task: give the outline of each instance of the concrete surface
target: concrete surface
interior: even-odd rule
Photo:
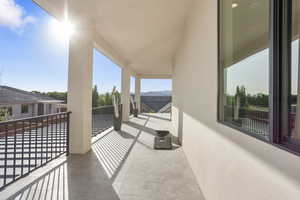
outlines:
[[[170,118],[168,114],[164,114],[154,115],[149,114],[145,115],[141,115],[137,118],[131,118],[129,122],[123,124],[122,131],[117,132],[110,129],[94,138],[91,152],[83,155],[71,155],[68,157],[62,157],[35,171],[28,176],[7,187],[4,191],[0,193],[2,199],[69,199],[76,200],[76,199],[123,200],[200,200],[204,199],[192,172],[180,147],[176,146],[171,150],[154,150],[153,147],[154,134],[156,129],[170,129]]]

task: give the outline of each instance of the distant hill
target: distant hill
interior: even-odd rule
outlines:
[[[165,91],[156,91],[142,92],[141,95],[144,96],[172,96],[172,91],[167,90]]]

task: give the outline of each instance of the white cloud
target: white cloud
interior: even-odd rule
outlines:
[[[26,14],[23,8],[15,3],[14,0],[0,0],[0,26],[5,26],[10,28],[14,30],[20,29],[24,27],[26,25],[30,23],[34,23],[35,22],[35,18],[31,16],[26,16]]]

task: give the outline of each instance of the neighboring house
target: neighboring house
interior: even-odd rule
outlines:
[[[8,110],[9,119],[16,119],[36,116],[41,115],[50,114],[58,112],[57,105],[62,103],[63,101],[52,98],[47,96],[26,91],[6,86],[0,86],[0,107]]]

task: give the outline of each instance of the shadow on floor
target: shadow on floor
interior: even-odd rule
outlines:
[[[138,114],[142,116],[154,118],[167,121],[171,121],[170,116],[169,118],[167,117],[162,117],[155,115],[148,114],[144,113],[140,113],[142,114]]]
[[[63,162],[51,170],[46,173],[42,175],[34,181],[23,188],[15,194],[8,199],[52,199],[56,198],[59,193],[63,193],[60,195],[66,199],[68,199],[68,196],[66,190],[66,185],[64,180],[66,177],[66,162]],[[59,187],[60,185],[61,189]]]
[[[127,132],[123,130],[121,131],[113,131],[103,137],[95,142],[92,147],[93,150],[97,156],[98,159],[101,164],[107,175],[111,180],[113,182],[117,176],[122,167],[129,155],[132,149],[138,140],[139,137],[143,130],[140,129],[140,127],[134,127],[137,129],[137,133],[135,135]],[[149,119],[146,119],[143,126],[140,125],[138,126],[145,127]]]
[[[125,123],[127,124],[127,125],[137,129],[142,132],[148,133],[149,134],[153,136],[157,136],[156,130],[148,127],[147,128],[145,123],[145,125],[141,125],[133,122],[131,121]],[[172,150],[174,150],[180,147],[180,145],[177,138],[172,135]],[[149,146],[149,145],[142,142],[138,140],[137,139],[137,143],[138,143],[149,149],[154,150],[153,146]],[[149,115],[150,117],[148,119],[152,116],[150,115]],[[171,149],[166,149],[169,150]]]
[[[156,130],[151,128],[149,128],[145,126],[147,124],[143,125],[141,125],[130,121],[125,123],[127,124],[127,125],[140,130],[141,131],[146,132],[154,136],[156,136]]]
[[[41,173],[35,180],[27,185],[7,199],[14,199],[37,199],[46,200],[50,199],[79,200],[99,199],[100,200],[119,200],[119,198],[112,186],[110,181],[107,177],[94,152],[90,152],[83,155],[71,155],[64,161],[45,173]]]
[[[43,172],[33,181],[13,195],[9,199],[62,199],[71,200],[82,199],[87,200],[91,199],[108,200],[119,200],[119,197],[112,185],[130,154],[133,148],[136,144],[140,144],[144,146],[149,150],[153,151],[152,142],[152,137],[156,135],[154,129],[145,127],[152,116],[145,118],[142,124],[131,122],[125,123],[123,131],[111,131],[93,143],[92,149],[89,153],[82,155],[70,155],[67,159],[50,170]],[[148,140],[142,140],[143,136],[145,136],[151,141],[147,143]],[[142,132],[149,133],[151,137],[145,135],[141,135]],[[135,131],[131,131],[133,127]]]

